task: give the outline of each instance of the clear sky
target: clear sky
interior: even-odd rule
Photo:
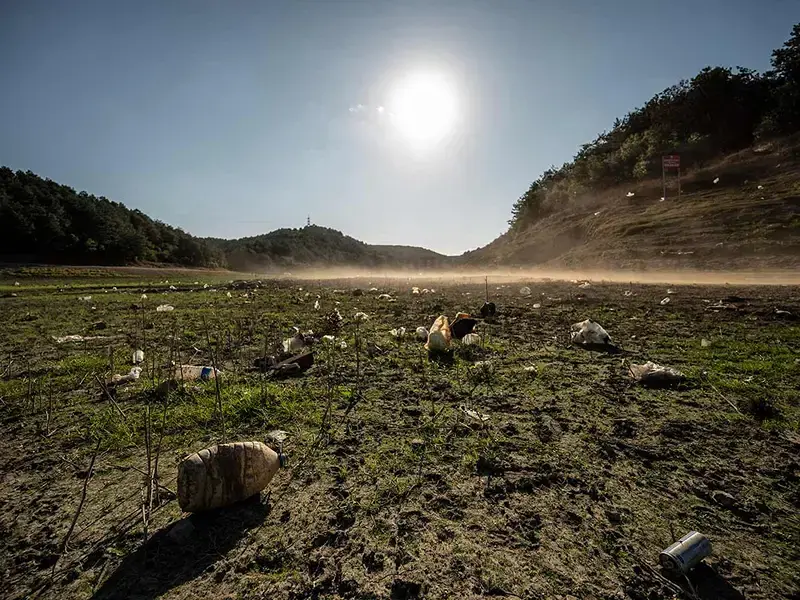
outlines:
[[[570,159],[577,149],[655,93],[709,64],[767,69],[771,50],[783,44],[800,15],[798,0],[270,0],[248,1],[224,0],[6,0],[0,13],[0,163],[116,200],[197,235],[231,238],[304,225],[306,217],[368,242],[417,245],[452,254],[485,245],[505,230],[512,203],[544,169]]]

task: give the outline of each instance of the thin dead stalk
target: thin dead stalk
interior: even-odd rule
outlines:
[[[98,438],[84,482],[82,490],[80,502],[73,518],[68,531],[62,543],[58,557],[53,565],[51,573],[51,579],[55,574],[57,565],[67,548],[69,541],[86,500],[89,480],[91,479],[96,459],[99,452],[101,442],[100,438]]]
[[[225,421],[220,386],[220,379],[218,376],[216,357],[216,353],[212,346],[208,326],[204,316],[203,321],[204,327],[211,360],[215,384],[215,390],[217,402],[217,409],[219,414],[221,426],[221,434],[222,442],[225,443],[226,439]]]
[[[721,393],[713,384],[709,383],[710,387],[724,400],[739,414],[743,414],[741,412],[735,404]]]

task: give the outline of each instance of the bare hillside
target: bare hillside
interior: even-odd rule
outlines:
[[[517,266],[546,265],[550,266],[643,269],[666,268],[721,269],[792,268],[800,267],[800,142],[767,145],[738,152],[715,164],[696,169],[683,176],[681,198],[677,199],[677,178],[670,176],[666,201],[662,199],[661,179],[653,179],[623,187],[614,188],[577,199],[519,231],[506,233],[485,247],[464,255],[463,260],[471,265]]]

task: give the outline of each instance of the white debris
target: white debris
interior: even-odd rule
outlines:
[[[763,189],[763,185],[758,185],[757,188],[758,189],[760,190]]]
[[[285,339],[283,342],[283,351],[286,353],[291,353],[293,354],[298,352],[305,348],[306,345],[303,336],[298,332],[294,337]]]
[[[143,293],[140,298],[142,300],[147,300],[147,295]]]
[[[83,297],[79,297],[79,300],[86,302],[91,302],[92,298],[92,296],[81,296]]]
[[[632,291],[630,290],[625,290],[623,294],[626,297],[628,297],[632,296]]]
[[[90,341],[103,339],[107,339],[108,336],[92,336],[70,335],[64,336],[52,336],[56,343],[79,342]]]
[[[164,305],[159,305],[156,309],[157,312],[169,312],[174,310],[174,306],[166,304],[162,304]]]
[[[421,341],[426,341],[428,336],[428,331],[425,327],[421,326],[416,328],[416,337]]]
[[[388,294],[381,294],[376,298],[379,300],[390,300],[393,298]]]
[[[430,293],[434,293],[437,291],[433,288],[431,288],[430,291]]]
[[[587,344],[600,345],[610,344],[611,340],[609,335],[604,328],[590,318],[572,325],[571,340],[572,344],[583,345]]]
[[[465,345],[476,345],[480,343],[480,336],[476,333],[469,333],[462,338],[462,343]]]
[[[287,431],[281,430],[272,430],[266,434],[266,438],[275,442],[276,443],[281,444],[286,441],[289,435]]]
[[[14,282],[14,286],[18,286],[16,287],[20,286],[20,283],[16,281]]]
[[[343,340],[342,340],[339,345],[341,349],[346,349],[347,347],[347,343]]]
[[[132,362],[135,364],[139,364],[143,362],[144,360],[144,352],[141,350],[136,349],[133,353],[132,358]]]
[[[426,294],[430,293],[430,290],[426,288],[423,288],[421,291],[422,294]]]
[[[523,371],[527,374],[532,377],[534,377],[538,374],[538,370],[536,366],[525,366],[524,368],[523,366]]]
[[[582,283],[577,287],[584,289],[591,287],[591,283],[587,281],[586,281]]]
[[[363,322],[369,319],[368,315],[366,313],[362,312],[356,312],[354,316],[354,320],[357,322]]]
[[[520,289],[520,295],[526,297],[531,295],[531,291],[530,287],[525,286],[521,288]]]
[[[459,407],[463,413],[472,419],[480,422],[484,422],[488,421],[490,417],[488,415],[480,413],[472,409],[467,408],[463,406]]]
[[[118,291],[117,288],[118,287],[112,287],[112,291],[116,291],[114,292]]]
[[[203,288],[204,289],[208,289],[209,287],[210,286],[206,283],[204,283]]]
[[[718,177],[713,180],[714,185],[715,184],[717,184],[720,180],[720,178]]]
[[[332,335],[324,335],[321,339],[323,342],[328,343],[332,343],[335,341],[335,337]]]
[[[706,348],[711,346],[712,344],[713,343],[709,340],[704,338],[702,339],[701,340],[701,347]]]
[[[118,386],[133,382],[138,380],[142,371],[142,367],[135,366],[131,368],[129,373],[125,375],[114,374],[110,382],[115,385]]]
[[[642,365],[632,364],[629,369],[633,378],[643,385],[658,386],[668,386],[678,384],[684,380],[684,375],[679,371],[670,367],[659,365],[651,361]]]
[[[377,292],[379,291],[378,288],[374,287],[373,287],[369,289],[369,292]]]
[[[535,303],[534,305],[533,303],[533,308],[536,309],[538,309],[542,307],[541,303]]]
[[[321,309],[320,308],[320,304],[319,300],[316,300],[314,305],[314,309],[317,310]]]
[[[671,289],[667,289],[666,293],[669,294],[674,294],[675,292],[675,291]]]
[[[635,193],[633,192],[628,192],[626,195],[626,197],[631,197],[635,196]]]
[[[411,293],[417,295],[415,294],[420,294],[420,288],[416,287],[412,287]]]
[[[176,291],[177,289],[174,285],[170,285],[169,288],[172,291]]]
[[[660,305],[664,306],[665,305],[666,305],[671,302],[669,301],[672,300],[668,297],[666,297],[660,301]]]
[[[391,336],[397,339],[402,339],[405,335],[406,331],[405,327],[399,327],[401,328],[392,329],[390,332]]]
[[[597,211],[593,213],[595,217],[600,215],[601,213],[601,211]]]
[[[232,295],[230,291],[228,291],[227,290],[226,295],[228,298],[232,298]]]

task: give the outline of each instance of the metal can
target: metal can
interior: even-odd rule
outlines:
[[[661,552],[659,557],[660,563],[666,569],[685,574],[694,567],[704,558],[711,554],[712,548],[710,540],[705,536],[695,531],[691,531]]]

